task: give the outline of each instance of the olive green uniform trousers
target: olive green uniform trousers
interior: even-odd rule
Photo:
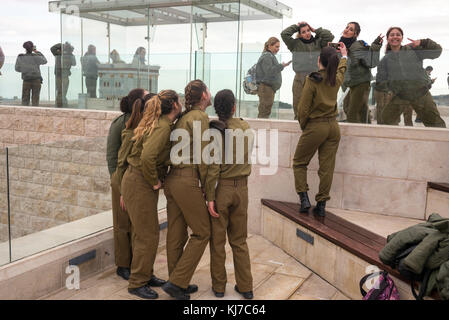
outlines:
[[[211,228],[208,211],[202,191],[199,185],[199,180],[197,170],[191,167],[179,169],[172,168],[165,182],[164,190],[167,201],[167,217],[168,223],[167,242],[166,246],[167,252],[167,262],[170,282],[182,288],[187,288],[199,262],[210,239]],[[187,229],[189,226],[192,231],[189,240]]]
[[[67,95],[69,85],[70,81],[68,76],[58,76],[54,79],[56,79],[56,107],[60,108],[68,106]]]
[[[131,239],[132,233],[131,224],[128,213],[120,208],[120,202],[119,179],[116,172],[114,172],[111,177],[112,208],[113,220],[114,250],[115,248],[115,263],[117,267],[130,268],[131,264],[132,251],[131,246]]]
[[[354,123],[370,123],[369,110],[368,105],[368,101],[370,89],[370,82],[365,82],[353,87],[351,87],[349,92],[346,96],[344,102],[344,110],[347,116],[347,122]]]
[[[331,198],[329,195],[333,179],[333,175],[335,166],[335,161],[340,139],[340,131],[339,126],[335,118],[320,118],[316,119],[310,119],[300,137],[293,160],[293,166],[296,192],[307,192],[309,189],[307,182],[307,166],[318,149],[319,165],[318,175],[320,179],[319,187],[319,191],[315,198],[316,201],[327,201]]]
[[[97,78],[87,78],[86,76],[85,82],[87,90],[88,97],[93,98],[97,98]]]
[[[293,103],[294,119],[297,120],[298,118],[298,107],[302,91],[307,75],[307,73],[302,73],[298,72],[295,76],[293,83],[292,91],[293,95]]]
[[[258,114],[258,118],[269,118],[272,110],[273,102],[274,104],[275,91],[269,86],[265,84],[261,83],[258,86],[259,105],[258,108],[259,112]]]
[[[418,116],[426,127],[441,127],[445,128],[446,126],[445,122],[441,117],[434,101],[429,91],[423,96],[411,101],[405,100],[395,96],[385,108],[382,114],[382,117],[384,124],[393,125],[399,125],[400,116],[404,111],[405,108],[410,105],[414,109]]]
[[[25,106],[29,106],[30,102],[30,97],[31,99],[32,106],[39,106],[40,97],[40,93],[42,84],[40,79],[36,79],[38,80],[29,80],[23,81],[22,96],[22,105]]]
[[[211,217],[211,223],[212,229],[210,246],[211,262],[210,268],[212,281],[212,287],[215,292],[224,292],[226,287],[227,277],[225,265],[226,257],[225,245],[227,236],[232,249],[236,284],[240,291],[247,292],[253,290],[253,281],[251,271],[251,266],[249,252],[246,240],[247,238],[247,222],[248,196],[247,177],[232,179],[220,179],[217,186],[216,193],[216,208],[219,218]]]
[[[141,171],[131,166],[129,166],[124,175],[121,188],[126,208],[128,212],[132,226],[132,251],[131,274],[129,280],[129,289],[139,288],[146,285],[153,274],[153,267],[157,252],[159,241],[159,224],[157,206],[158,202],[159,190],[153,190],[152,186],[145,179]]]
[[[386,105],[390,102],[391,98],[391,94],[388,93],[383,91],[374,90],[374,95],[376,103],[376,114],[377,124],[383,124],[382,115],[382,113]]]

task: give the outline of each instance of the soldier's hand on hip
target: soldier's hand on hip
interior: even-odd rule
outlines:
[[[219,214],[216,212],[215,207],[215,201],[209,201],[208,204],[208,210],[211,216],[215,218],[219,218]]]

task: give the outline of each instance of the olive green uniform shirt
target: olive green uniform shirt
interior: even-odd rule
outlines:
[[[189,168],[193,168],[197,170],[199,175],[202,186],[205,186],[208,166],[203,162],[202,155],[204,148],[210,143],[207,141],[202,141],[202,135],[209,127],[209,117],[205,112],[201,110],[199,106],[193,106],[192,110],[182,116],[177,122],[174,129],[184,129],[189,135],[190,140],[189,145],[189,154],[183,153],[178,149],[179,153],[175,152],[175,155],[180,158],[180,163],[172,163],[171,167],[175,169]],[[199,139],[198,141],[194,141],[194,121],[198,121],[198,131],[195,135],[195,138]],[[173,142],[173,148],[176,148],[178,143],[184,143],[180,140],[184,138],[178,137],[178,140]]]
[[[293,63],[292,65],[295,72],[302,72],[306,73],[318,70],[317,63],[318,57],[322,48],[327,46],[334,38],[334,35],[328,30],[321,28],[315,29],[315,35],[314,40],[309,43],[305,43],[299,38],[291,38],[295,33],[299,32],[299,25],[294,24],[282,31],[281,36],[283,41],[292,53]]]
[[[299,104],[299,120],[302,131],[304,130],[309,119],[337,116],[338,112],[336,102],[338,92],[340,87],[344,80],[344,77],[347,66],[346,58],[341,58],[337,71],[336,78],[336,86],[329,86],[326,82],[327,75],[325,70],[321,70],[317,73],[313,73],[307,77],[304,86],[302,95]]]
[[[158,180],[163,181],[166,175],[170,157],[170,151],[171,147],[170,138],[171,131],[173,124],[170,120],[167,115],[163,115],[159,119],[152,133],[150,134],[145,134],[137,141],[133,145],[131,153],[127,158],[127,162],[132,166],[142,171],[144,177],[150,185],[154,186],[158,184]]]
[[[117,167],[118,157],[118,152],[121,146],[122,142],[122,131],[126,128],[126,123],[130,117],[130,113],[124,113],[112,121],[107,139],[107,145],[106,158],[110,175],[115,172]]]
[[[219,179],[228,179],[246,177],[251,174],[251,156],[254,139],[254,135],[250,128],[249,124],[241,118],[231,118],[226,122],[227,126],[227,130],[236,130],[234,136],[229,135],[229,131],[223,138],[221,153],[222,164],[212,164],[208,167],[208,171],[206,183],[206,201],[215,201],[215,191],[216,185]],[[238,148],[237,144],[239,131],[243,138],[244,143],[243,158],[238,162],[237,155]],[[226,148],[230,143],[225,141],[233,138],[233,144],[232,142],[233,149],[228,152],[232,151],[232,163],[226,163]]]

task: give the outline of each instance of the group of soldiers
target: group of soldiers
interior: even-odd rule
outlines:
[[[383,45],[385,36],[379,35],[369,46],[365,41],[357,39],[361,32],[360,24],[356,22],[349,22],[343,32],[339,42],[344,42],[348,52],[348,66],[342,88],[346,95],[343,108],[347,117],[347,122],[356,123],[371,123],[371,119],[368,101],[373,77],[370,69],[377,67],[377,73],[374,85],[374,95],[377,101],[377,124],[399,125],[400,115],[405,112],[408,116],[413,109],[416,113],[419,119],[425,126],[446,127],[441,117],[429,91],[433,81],[423,67],[423,59],[436,59],[442,54],[442,47],[430,39],[412,40],[406,45],[402,45],[404,34],[401,28],[393,27],[388,30],[386,36],[387,46],[384,57],[380,60],[380,51]],[[331,31],[321,28],[314,28],[304,21],[287,27],[281,34],[281,38],[292,53],[292,64],[295,75],[292,88],[293,98],[293,108],[295,119],[298,119],[298,106],[305,80],[311,72],[318,71],[317,60],[322,48],[333,45],[334,36]],[[279,47],[279,39],[272,37],[269,41],[273,45],[267,56],[266,49],[258,61],[261,70],[258,76],[259,88],[259,118],[268,118],[271,112],[275,92],[280,88],[282,81],[281,72],[289,63],[278,63],[274,57],[277,52],[275,42]],[[406,124],[410,124],[409,115]]]
[[[224,162],[225,149],[228,143],[224,130],[246,130],[250,127],[244,120],[232,117],[236,109],[236,99],[231,90],[222,90],[215,95],[214,108],[219,120],[210,122],[205,109],[212,104],[210,91],[201,80],[193,80],[185,88],[185,111],[181,113],[182,109],[179,97],[174,90],[164,90],[155,95],[141,89],[133,89],[121,102],[122,115],[113,120],[108,137],[107,158],[111,179],[115,250],[117,274],[129,282],[128,293],[147,299],[157,299],[159,294],[151,287],[160,287],[173,298],[185,300],[198,290],[198,286],[190,282],[207,245],[210,244],[212,290],[216,297],[225,297],[227,278],[225,265],[226,257],[225,245],[227,236],[232,249],[236,280],[235,290],[248,300],[253,298],[253,283],[247,241],[248,177],[251,173],[250,148],[244,148],[244,163],[237,162],[235,146],[232,163]],[[167,255],[168,282],[155,276],[153,267],[159,243],[158,198],[162,188],[167,200],[167,214],[168,226],[166,246]],[[208,128],[215,128],[222,139],[220,163],[207,164],[203,159],[207,144],[201,138]],[[186,146],[181,152],[182,161],[174,161],[171,154],[174,147],[181,143]],[[181,132],[178,141],[171,142],[171,132]],[[197,146],[200,147],[200,162],[196,157]],[[237,146],[234,136],[232,145]],[[247,145],[252,138],[246,137]]]

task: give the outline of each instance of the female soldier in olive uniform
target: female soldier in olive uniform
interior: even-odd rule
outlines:
[[[325,202],[330,199],[329,195],[333,178],[336,154],[338,149],[340,138],[340,131],[336,117],[338,113],[337,106],[337,93],[343,81],[346,68],[347,53],[345,45],[341,42],[339,49],[343,57],[340,61],[334,48],[330,47],[323,48],[318,61],[320,71],[313,73],[307,77],[299,105],[298,113],[302,133],[297,146],[293,162],[293,166],[296,190],[299,195],[301,204],[300,211],[306,214],[311,206],[307,193],[308,189],[307,178],[307,167],[317,150],[319,155],[319,167],[318,174],[320,178],[319,191],[315,198],[317,202],[313,212],[320,216],[325,216]]]
[[[380,35],[370,46],[362,40],[356,40],[361,31],[360,26],[357,22],[350,22],[346,27],[340,40],[344,43],[348,51],[348,68],[345,76],[344,87],[351,88],[345,99],[345,112],[347,116],[347,121],[353,123],[370,123],[369,111],[368,106],[368,101],[372,76],[370,69],[376,67],[379,62],[380,50],[382,46],[382,38]]]
[[[120,202],[120,180],[116,171],[118,163],[118,156],[119,150],[122,144],[122,132],[125,128],[131,116],[135,102],[140,100],[149,92],[139,88],[129,92],[128,96],[122,98],[120,105],[120,109],[123,113],[112,121],[107,139],[107,147],[106,158],[111,179],[112,208],[113,220],[114,245],[115,253],[115,261],[117,268],[117,274],[125,280],[129,280],[131,261],[131,227],[129,221],[128,214],[121,209]]]
[[[225,264],[226,257],[225,246],[227,234],[232,249],[236,282],[235,290],[240,293],[247,299],[253,299],[253,285],[250,260],[247,242],[247,226],[248,192],[247,181],[251,171],[250,157],[253,144],[253,134],[247,122],[242,119],[232,117],[236,109],[234,94],[229,90],[222,90],[215,95],[214,102],[214,107],[219,119],[220,128],[225,139],[222,148],[222,164],[212,164],[208,169],[208,177],[206,187],[206,195],[208,203],[208,207],[211,217],[211,239],[210,246],[211,262],[210,266],[212,281],[212,289],[216,297],[224,297],[227,279]],[[233,139],[232,162],[227,163],[225,154],[226,146],[231,143],[226,139]],[[246,141],[241,145],[237,145],[238,140],[232,135],[228,136],[223,132],[225,127],[238,136],[240,131]],[[236,159],[237,148],[243,148],[243,159]],[[211,121],[211,128],[216,127],[216,121]]]
[[[429,78],[423,67],[423,59],[436,59],[441,55],[442,49],[440,45],[430,39],[412,40],[410,44],[402,47],[403,33],[402,28],[395,27],[388,29],[387,36],[388,45],[387,53],[379,64],[376,80],[376,87],[393,92],[393,97],[389,104],[385,107],[382,116],[384,124],[395,125],[399,124],[399,118],[405,106],[410,104],[424,124],[425,126],[440,127],[446,127],[444,120],[442,119],[429,91]]]
[[[159,226],[157,206],[159,193],[167,171],[171,145],[170,136],[173,123],[181,109],[178,96],[173,90],[164,90],[149,100],[143,117],[134,133],[132,150],[127,159],[129,166],[123,178],[121,187],[124,203],[127,209],[132,225],[132,259],[128,290],[132,294],[149,299],[156,299],[158,295],[150,286],[160,287],[166,282],[154,276],[153,271],[153,266],[157,251],[159,240]]]
[[[168,229],[166,245],[169,281],[161,288],[171,296],[177,299],[191,299],[189,294],[198,291],[197,285],[188,285],[210,239],[210,224],[208,211],[202,189],[205,185],[207,173],[207,166],[202,160],[202,152],[208,143],[201,141],[194,141],[194,130],[196,138],[201,139],[203,132],[209,129],[209,119],[204,110],[211,105],[211,95],[206,85],[200,80],[193,80],[185,87],[185,112],[175,125],[175,129],[182,129],[177,131],[182,133],[179,144],[183,145],[182,139],[189,139],[187,155],[183,147],[181,157],[174,151],[177,147],[177,142],[174,142],[171,158],[171,168],[165,184],[164,190],[167,200],[167,209]],[[187,226],[192,230],[192,234],[188,237]]]
[[[259,106],[258,118],[269,118],[271,113],[276,91],[279,90],[282,84],[282,78],[281,71],[292,62],[291,61],[287,63],[279,63],[275,56],[279,52],[280,46],[280,42],[276,37],[272,37],[264,44],[264,50],[256,65],[256,77],[258,85]]]
[[[296,74],[293,83],[292,91],[293,93],[293,103],[294,119],[297,120],[297,108],[306,76],[310,73],[317,70],[316,62],[322,48],[327,46],[334,39],[334,35],[328,30],[320,28],[314,29],[306,22],[300,22],[289,27],[282,31],[281,36],[284,42],[292,53],[293,60],[293,69]],[[291,37],[297,32],[299,36],[295,39]],[[315,32],[315,37],[311,35]]]

